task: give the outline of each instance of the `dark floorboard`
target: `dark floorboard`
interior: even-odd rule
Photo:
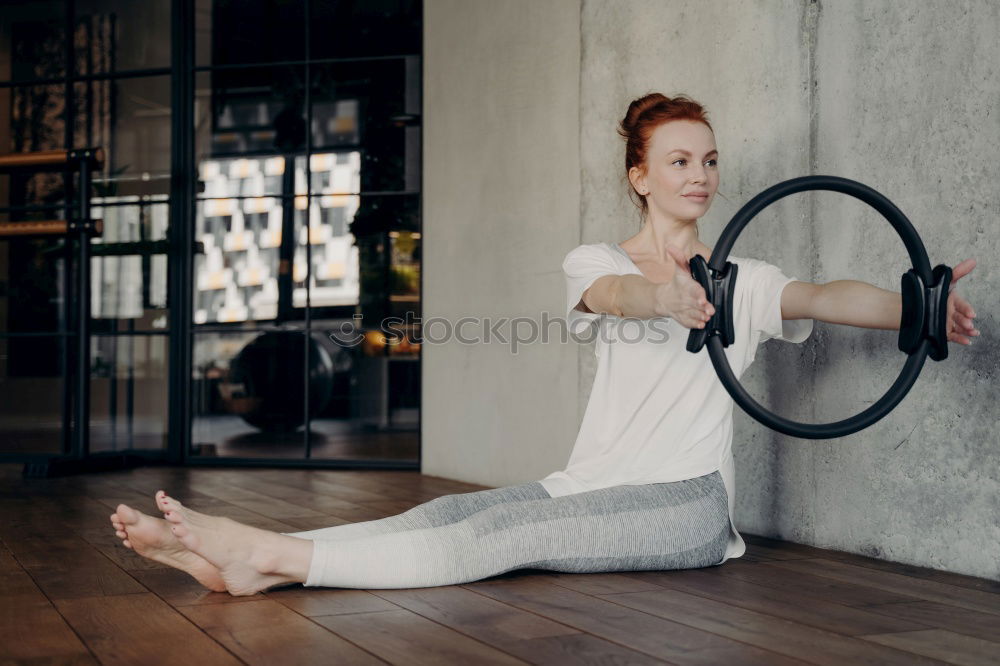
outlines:
[[[452,664],[1000,664],[1000,582],[885,561],[745,534],[748,553],[719,567],[680,571],[574,574],[525,569],[466,585],[398,590],[308,589],[296,585],[244,598],[208,591],[186,574],[145,559],[119,544],[108,519],[120,501],[154,514],[153,493],[161,488],[198,510],[229,517],[265,529],[287,532],[381,518],[445,494],[476,491],[483,487],[402,471],[142,468],[128,471],[50,479],[22,479],[20,466],[0,465],[0,663],[135,664]]]

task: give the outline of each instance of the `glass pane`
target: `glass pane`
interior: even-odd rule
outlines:
[[[103,169],[94,176],[94,193],[110,203],[128,196],[168,195],[170,191],[171,125],[170,76],[157,76],[110,80],[85,81],[74,84],[75,125],[74,130],[74,148],[103,147],[107,156]]]
[[[373,195],[362,196],[359,208],[350,226],[359,254],[360,306],[365,321],[378,322],[388,316],[403,316],[407,310],[419,312],[419,302],[413,297],[419,294],[420,230],[419,195]]]
[[[169,327],[167,293],[167,231],[169,219],[169,205],[164,194],[157,197],[95,197],[92,217],[105,221],[103,235],[92,239],[91,280],[92,287],[91,300],[92,329],[96,334],[114,331],[161,330]],[[107,205],[109,202],[126,205]]]
[[[63,311],[65,258],[66,249],[62,239],[53,237],[27,238],[0,239],[0,333],[52,333],[62,330],[65,324]],[[47,358],[39,361],[47,363],[52,360]],[[17,362],[25,362],[25,358],[19,358]]]
[[[91,368],[90,399],[91,415],[90,448],[94,452],[134,449],[166,449],[168,426],[168,339],[166,335],[145,335],[139,336],[111,335],[91,337]]]
[[[314,65],[311,73],[312,135],[313,151],[322,152],[334,148],[355,148],[361,151],[361,192],[391,191],[417,191],[419,187],[420,157],[420,77],[419,58],[401,59]]]
[[[0,453],[61,453],[63,440],[62,403],[64,380],[62,373],[63,345],[59,337],[38,337],[0,338],[0,408]]]
[[[61,85],[10,87],[0,89],[0,154],[30,152],[65,148],[65,87]],[[65,194],[63,174],[59,173],[28,173],[0,174],[0,206],[15,206],[53,204],[52,210],[31,213],[11,212],[6,220],[59,219],[63,217],[60,207]]]
[[[263,62],[300,61],[305,59],[305,0],[256,0],[250,3],[243,0],[195,0],[196,60],[197,66]]]
[[[292,198],[261,197],[246,199],[210,199],[197,202],[196,238],[204,250],[195,256],[194,275],[194,324],[202,324],[274,320],[278,315],[280,280],[279,270],[281,246],[284,233],[283,221],[291,212]]]
[[[372,327],[358,326],[358,319],[314,320],[315,327],[328,335],[316,339],[322,342],[331,361],[329,399],[311,410],[312,457],[321,459],[419,461],[419,415],[420,399],[419,370],[419,344],[413,343],[413,328],[393,325],[391,337],[376,324]]]
[[[0,5],[0,81],[20,81],[57,78],[65,75],[66,42],[65,35],[65,3],[61,1],[27,0],[8,0]]]
[[[170,66],[171,23],[170,0],[77,0],[74,4],[75,18],[75,72],[82,75]]]
[[[422,2],[418,0],[384,0],[377,2],[370,0],[311,1],[309,22],[311,42],[311,59],[381,55],[416,54],[421,53],[422,21]]]
[[[306,197],[298,197],[296,201],[297,225],[298,232],[293,271],[295,284],[294,307],[306,308],[306,282],[308,277],[310,307],[351,306],[358,304],[360,289],[360,272],[358,248],[349,229],[361,204],[361,197],[355,193],[359,191],[361,158],[359,151],[342,151],[335,153],[317,153],[310,157],[312,196],[308,198],[308,211]],[[304,156],[296,159],[296,170],[304,179],[306,163]],[[308,216],[308,233],[305,227]]]
[[[263,68],[221,70],[199,73],[196,78],[195,107],[196,158],[199,164],[206,160],[264,154],[275,155],[303,150],[305,146],[304,87],[304,67],[269,67]],[[205,177],[199,169],[199,177]]]
[[[194,333],[192,402],[194,455],[219,456],[298,458],[304,456],[305,388],[305,335],[302,331],[275,330],[266,332]],[[312,399],[317,400],[324,395],[319,389]]]

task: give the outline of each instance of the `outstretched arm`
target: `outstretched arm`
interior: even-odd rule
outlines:
[[[867,283],[853,280],[839,280],[820,285],[797,281],[789,283],[782,292],[781,306],[783,319],[810,318],[831,323],[870,328],[898,330],[902,312],[901,295],[897,292],[888,291]],[[975,259],[968,259],[954,267],[948,301],[947,326],[948,340],[966,345],[971,344],[970,337],[978,336],[979,332],[974,326],[975,311],[967,301],[953,291],[958,280],[968,274],[976,265]]]

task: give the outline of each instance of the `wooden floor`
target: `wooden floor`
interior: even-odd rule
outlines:
[[[745,557],[702,570],[573,575],[526,569],[467,585],[406,590],[303,589],[300,585],[246,598],[208,592],[183,573],[146,561],[120,545],[109,525],[109,514],[123,501],[153,513],[152,495],[159,487],[195,508],[283,532],[385,517],[441,495],[483,488],[409,472],[381,471],[245,470],[156,468],[47,480],[22,480],[19,467],[0,465],[0,663],[248,664],[662,664],[997,664],[1000,660],[1000,583],[750,536]]]

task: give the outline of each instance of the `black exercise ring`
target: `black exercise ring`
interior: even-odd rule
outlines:
[[[740,209],[724,229],[708,263],[698,254],[690,262],[692,275],[705,290],[707,300],[713,304],[715,312],[703,329],[691,329],[687,345],[687,350],[696,353],[707,343],[709,355],[720,380],[733,399],[751,416],[766,426],[788,435],[810,439],[818,439],[845,436],[868,427],[889,413],[905,396],[916,380],[927,356],[936,361],[944,360],[948,356],[946,326],[948,293],[953,269],[942,264],[931,270],[928,257],[921,239],[905,215],[882,194],[859,182],[840,177],[815,175],[796,178],[776,184],[756,196]],[[795,422],[774,414],[755,401],[737,380],[723,350],[733,341],[732,300],[739,266],[727,261],[731,248],[746,225],[767,206],[791,194],[811,190],[830,190],[850,195],[873,207],[893,226],[905,245],[913,267],[902,276],[902,314],[897,347],[909,357],[897,380],[878,401],[857,415],[835,423],[809,424]]]

